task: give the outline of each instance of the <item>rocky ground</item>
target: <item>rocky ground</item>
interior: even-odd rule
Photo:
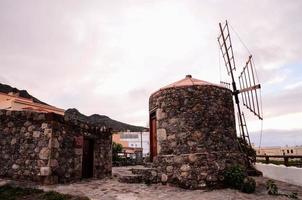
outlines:
[[[265,182],[269,179],[261,177],[256,178],[257,186],[256,192],[253,194],[247,194],[231,189],[224,189],[208,191],[206,190],[185,190],[174,186],[157,184],[150,185],[142,184],[127,184],[118,182],[116,178],[100,180],[88,180],[70,184],[46,186],[38,186],[38,188],[48,191],[53,190],[62,193],[89,197],[92,200],[142,200],[140,199],[149,200],[174,200],[179,199],[183,200],[188,199],[200,200],[217,199],[217,200],[222,199],[226,200],[231,199],[279,199],[288,199],[287,197],[281,196],[271,196],[267,194],[266,195]],[[284,193],[297,192],[300,199],[302,198],[302,187],[276,181],[276,183],[279,188],[280,192]],[[128,170],[130,168],[113,168],[113,173],[120,172],[124,170]],[[14,184],[21,185],[30,186],[28,183],[13,182]],[[0,180],[0,185],[10,182],[9,180]]]

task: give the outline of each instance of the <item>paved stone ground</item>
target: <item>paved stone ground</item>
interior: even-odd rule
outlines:
[[[142,200],[140,199],[149,200],[175,200],[179,199],[183,200],[187,199],[202,200],[218,200],[222,199],[226,200],[241,199],[255,200],[260,199],[288,199],[287,197],[281,196],[271,196],[266,194],[265,183],[268,179],[261,177],[256,178],[257,186],[256,192],[253,194],[245,194],[235,190],[227,189],[214,190],[210,191],[202,190],[185,190],[177,187],[166,185],[156,184],[148,186],[144,184],[127,184],[118,182],[116,178],[100,180],[93,180],[83,181],[75,183],[62,185],[44,186],[39,186],[37,187],[46,190],[54,190],[61,193],[66,193],[74,195],[86,196],[93,200]],[[302,198],[302,187],[297,186],[277,181],[276,182],[280,191],[286,193],[293,192],[297,192],[300,199]],[[130,168],[114,168],[113,173],[119,172],[120,174],[123,170],[127,170]],[[0,186],[10,181],[8,180],[0,180]],[[18,182],[17,185],[28,186],[32,186],[27,184]]]

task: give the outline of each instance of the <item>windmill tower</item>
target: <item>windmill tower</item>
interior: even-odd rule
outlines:
[[[251,145],[249,135],[247,127],[244,113],[239,100],[239,95],[241,95],[242,104],[260,120],[263,120],[263,117],[260,102],[259,100],[260,96],[258,92],[260,92],[261,86],[257,81],[255,77],[256,73],[254,63],[252,59],[252,55],[249,56],[247,61],[240,74],[236,83],[234,73],[236,70],[235,60],[228,22],[226,21],[224,25],[219,22],[220,33],[218,37],[218,41],[220,49],[227,72],[227,73],[231,78],[231,84],[225,82],[221,82],[224,86],[232,90],[235,102],[238,115],[238,121],[240,136],[250,147]],[[240,84],[238,88],[237,82]]]

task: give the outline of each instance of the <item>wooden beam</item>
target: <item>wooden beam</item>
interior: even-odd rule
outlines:
[[[239,93],[241,93],[253,90],[259,89],[262,87],[260,86],[262,85],[259,84],[249,87],[239,90]]]

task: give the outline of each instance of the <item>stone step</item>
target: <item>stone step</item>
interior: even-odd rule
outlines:
[[[147,173],[152,171],[153,170],[155,169],[151,168],[132,168],[131,171],[133,174],[142,175],[146,174]]]
[[[145,162],[144,165],[144,167],[148,168],[152,168],[153,163],[151,162]]]
[[[126,183],[142,183],[143,181],[143,177],[141,175],[131,174],[132,175],[128,174],[126,175],[119,175],[118,180],[119,182]]]

